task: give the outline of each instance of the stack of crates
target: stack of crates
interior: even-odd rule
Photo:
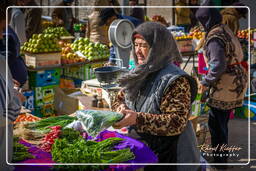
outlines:
[[[36,71],[30,71],[29,74],[29,79],[30,77],[29,84],[30,88],[34,93],[34,107],[33,114],[39,117],[45,117],[54,115],[54,89],[59,86],[60,82],[61,69],[59,68],[57,69],[48,70]]]

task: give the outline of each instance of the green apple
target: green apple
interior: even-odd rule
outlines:
[[[38,34],[38,38],[41,39],[43,38],[43,34]]]

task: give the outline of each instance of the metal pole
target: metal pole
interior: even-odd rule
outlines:
[[[122,15],[127,15],[128,13],[128,8],[124,8],[122,7],[121,9]],[[121,4],[123,5],[121,6],[128,6],[129,2],[129,0],[122,0]]]
[[[172,25],[175,25],[175,8],[172,8]],[[175,6],[176,2],[175,0],[172,1],[173,4],[171,5]]]
[[[79,18],[78,14],[79,16],[79,8],[75,8],[75,18],[78,19]],[[79,4],[78,0],[75,0],[75,6],[78,6]]]
[[[50,16],[50,8],[48,8],[48,16]],[[48,6],[50,6],[50,0],[48,0]]]
[[[144,0],[144,4],[142,5],[147,6],[147,0]],[[147,8],[144,8],[145,15],[147,16]]]

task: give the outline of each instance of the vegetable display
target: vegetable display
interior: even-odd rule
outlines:
[[[40,145],[40,149],[41,149],[46,152],[50,152],[53,144],[54,144],[54,140],[59,137],[59,136],[61,132],[61,126],[54,126],[49,128],[51,128],[51,130],[48,134],[47,133],[43,139],[42,145],[41,143]]]
[[[131,152],[129,148],[114,151],[114,146],[120,143],[123,139],[115,137],[113,138],[109,138],[105,140],[100,142],[92,141],[88,140],[88,142],[81,137],[73,140],[71,144],[66,138],[60,139],[55,140],[55,142],[52,148],[52,156],[54,161],[61,163],[119,163],[134,159],[135,157],[133,153]],[[59,166],[58,168],[66,169],[70,170],[74,169],[79,170],[97,170],[106,168],[106,166]]]
[[[50,127],[59,125],[58,126],[64,127],[75,120],[76,119],[75,117],[71,117],[66,115],[62,115],[60,116],[56,116],[50,117],[40,120],[36,122],[28,123],[26,124],[26,128],[29,129],[41,131],[45,133],[46,133],[52,130],[48,127]]]
[[[23,114],[20,114],[16,119],[14,122],[14,124],[18,123],[19,122],[32,122],[40,120],[40,118],[39,118],[27,113]]]
[[[23,145],[18,142],[19,139],[16,137],[14,138],[13,151],[13,155],[12,162],[17,162],[22,161],[26,159],[32,158],[36,158],[28,152],[28,147],[27,147]]]
[[[82,126],[82,127],[90,136],[95,137],[102,131],[113,125],[115,123],[122,119],[123,115],[119,113],[115,112],[108,111],[94,110],[80,110],[76,112],[76,116],[80,122]],[[75,123],[74,121],[72,125],[72,123],[66,127],[72,127],[73,129],[73,126],[71,126]]]

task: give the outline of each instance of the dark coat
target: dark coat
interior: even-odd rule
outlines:
[[[42,13],[42,9],[40,8],[25,8],[24,14],[25,16],[25,23],[26,35],[27,39],[31,38],[33,34],[37,34],[41,33],[42,29],[41,21]],[[36,1],[32,0],[29,4],[26,5],[30,6],[39,6],[34,2]]]
[[[67,29],[70,33],[73,33],[73,25],[75,22],[76,21],[73,15],[72,8],[55,8],[52,14],[52,20],[55,25],[60,26],[64,26],[66,30]],[[58,6],[64,6],[66,5],[62,2],[57,5]]]

